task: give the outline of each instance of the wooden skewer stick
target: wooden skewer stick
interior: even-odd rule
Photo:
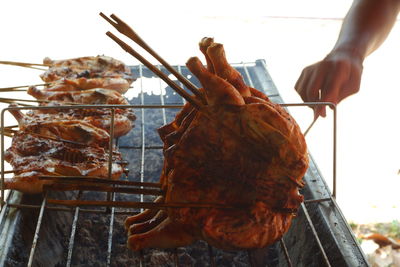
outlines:
[[[19,127],[19,125],[12,125],[10,126],[5,126],[4,129],[8,129],[15,128]]]
[[[38,87],[36,86],[45,86],[49,85],[49,83],[45,83],[43,84],[28,85],[18,86],[8,87],[0,88],[0,91],[15,91],[15,89],[26,88],[28,88],[32,86]]]
[[[5,174],[14,173],[18,171],[16,170],[7,170],[9,171],[4,171],[3,174]]]
[[[16,130],[9,128],[4,128],[4,132],[6,133],[10,133],[14,134],[15,133],[19,131],[17,130]]]
[[[0,97],[0,101],[3,102],[9,102],[18,101],[27,102],[36,103],[49,102],[51,101],[45,100],[37,100],[23,99],[7,98]]]
[[[60,101],[52,100],[54,101],[48,100],[42,100],[38,99],[34,100],[22,99],[8,98],[4,98],[0,97],[0,102],[9,103],[14,103],[23,106],[36,106],[34,105],[30,105],[19,102],[20,101],[24,102],[37,103],[47,103],[58,102],[63,104],[64,105],[83,105],[82,103],[68,102]],[[57,108],[57,106],[54,107]],[[90,107],[91,106],[87,107],[90,108]]]
[[[12,101],[4,100],[0,100],[0,102],[11,104],[14,103],[12,104],[16,104],[20,106],[29,107],[34,107],[37,105],[24,104],[26,103]]]
[[[107,32],[106,34],[117,43],[127,52],[136,58],[148,68],[163,80],[170,86],[180,95],[184,98],[195,107],[199,109],[201,109],[203,105],[203,104],[196,99],[196,98],[189,94],[183,89],[178,85],[173,82],[169,77],[160,70],[154,66],[132,48],[113,34],[111,32]]]
[[[220,204],[206,203],[165,203],[143,202],[135,202],[113,201],[95,201],[73,200],[64,200],[48,199],[47,202],[49,204],[63,205],[70,206],[89,206],[112,207],[137,208],[152,209],[175,208],[205,208],[212,209],[210,208],[225,209],[239,209],[243,207],[238,206],[232,206]]]
[[[178,72],[158,54],[127,24],[115,15],[113,13],[110,17],[115,21],[113,21],[101,12],[100,11],[100,16],[102,17],[118,30],[118,31],[126,36],[135,42],[145,50],[156,59],[169,71],[181,82],[193,93],[198,97],[204,101],[205,101],[204,97],[195,85]]]
[[[35,69],[39,70],[46,71],[47,69],[35,67],[36,66],[48,67],[52,65],[45,64],[29,63],[22,62],[4,61],[0,61],[0,64],[11,65],[23,67]]]
[[[98,177],[78,176],[59,176],[43,175],[38,178],[42,180],[47,180],[58,181],[66,183],[75,183],[80,182],[91,183],[95,183],[110,184],[114,185],[135,186],[140,186],[154,188],[161,188],[161,184],[159,183],[145,182],[136,182],[132,181],[116,180],[106,179]]]

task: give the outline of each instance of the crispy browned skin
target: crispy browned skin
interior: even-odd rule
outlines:
[[[129,103],[125,97],[116,91],[103,88],[95,88],[82,91],[55,91],[41,90],[33,86],[29,87],[27,93],[32,96],[39,100],[44,100],[65,102],[69,102],[85,104],[94,104],[92,105],[101,104],[113,104],[128,105]]]
[[[82,77],[89,78],[105,78],[103,77],[124,78],[131,82],[134,80],[131,73],[131,69],[122,62],[113,58],[105,56],[90,56],[86,57],[82,57],[62,60],[52,60],[49,58],[44,58],[44,64],[50,65],[49,69],[40,76],[45,82],[51,82],[65,78],[78,78]]]
[[[40,100],[48,100],[52,102],[48,103],[42,103],[41,106],[51,106],[70,105],[74,103],[79,104],[91,104],[95,105],[102,104],[123,105],[127,105],[130,103],[121,94],[115,91],[102,88],[98,88],[80,91],[54,91],[40,90],[34,87],[30,87],[27,93]],[[110,133],[111,109],[92,108],[84,109],[46,109],[36,110],[29,113],[31,116],[37,114],[47,114],[48,119],[57,121],[61,119],[78,120],[83,120]],[[114,126],[114,137],[119,137],[128,133],[134,126],[134,122],[136,119],[132,109],[125,109],[120,108],[115,109]]]
[[[71,120],[71,118],[67,116],[50,116],[47,114],[35,113],[28,115],[23,114],[20,110],[12,110],[11,112],[17,120],[19,125],[20,130],[27,132],[33,133],[40,136],[48,137],[51,139],[55,139],[59,138],[70,141],[92,146],[108,147],[110,138],[109,134],[104,130],[94,126],[86,121],[80,120]]]
[[[164,203],[209,203],[237,207],[233,209],[217,209],[173,208],[167,209],[167,215],[146,211],[146,216],[137,215],[127,219],[128,235],[128,246],[134,250],[149,248],[168,248],[187,245],[198,239],[202,239],[215,246],[226,250],[258,248],[267,246],[280,238],[289,229],[293,214],[304,199],[297,191],[308,165],[307,149],[304,137],[295,121],[282,107],[269,101],[268,97],[255,89],[246,86],[240,76],[227,65],[222,45],[213,43],[206,49],[216,75],[205,68],[197,58],[191,58],[186,65],[200,81],[204,88],[208,104],[205,112],[196,111],[188,103],[172,123],[160,128],[159,132],[164,144],[164,168],[160,179],[166,194]]]
[[[48,70],[41,75],[43,81],[51,83],[51,86],[47,90],[56,91],[69,91],[84,90],[96,88],[104,88],[117,91],[121,93],[125,93],[135,79],[133,77],[130,69],[122,62],[110,57],[104,56],[98,56],[94,57],[84,57],[62,60],[52,60],[48,58],[44,58],[44,63],[50,66]]]
[[[108,151],[101,147],[83,146],[52,140],[22,131],[20,131],[13,137],[12,146],[5,151],[5,160],[11,164],[15,173],[14,177],[5,179],[5,188],[18,190],[27,193],[38,193],[42,192],[42,186],[48,182],[39,179],[39,175],[88,176],[104,178],[108,178],[108,163],[109,155]],[[112,166],[111,179],[118,179],[123,172],[123,168],[120,163],[122,158],[119,152],[114,151],[112,158]]]

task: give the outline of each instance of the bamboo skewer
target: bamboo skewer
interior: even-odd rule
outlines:
[[[12,138],[13,136],[13,134],[9,132],[2,132],[4,136],[6,136]]]
[[[10,98],[6,98],[0,97],[0,102],[9,102],[18,101],[27,102],[36,103],[49,102],[51,101],[45,100],[38,100],[22,99]]]
[[[118,30],[118,31],[126,36],[132,40],[145,50],[156,59],[169,71],[181,82],[193,93],[198,97],[205,103],[204,97],[195,85],[178,72],[158,54],[138,35],[132,28],[114,14],[109,16],[115,21],[113,21],[101,12],[100,11],[100,16],[102,17]]]
[[[0,102],[11,104],[15,104],[26,107],[33,107],[37,105],[32,105],[20,102],[14,101],[16,100],[0,99]]]
[[[203,105],[203,104],[196,99],[196,98],[189,94],[183,89],[172,81],[169,77],[160,70],[154,66],[132,48],[113,34],[111,32],[107,32],[106,34],[117,43],[127,52],[136,58],[153,72],[163,80],[170,86],[180,95],[184,98],[195,107],[199,109],[201,109]]]
[[[28,88],[32,86],[48,86],[49,84],[50,83],[47,83],[43,84],[27,85],[20,86],[8,87],[0,88],[0,92],[17,91],[26,91],[26,89],[22,90],[16,90],[19,89],[24,88]]]
[[[8,129],[15,128],[19,127],[19,125],[12,125],[10,126],[5,126],[4,129]]]
[[[22,67],[35,69],[43,71],[45,71],[48,69],[36,67],[34,66],[48,67],[52,65],[43,64],[31,63],[22,62],[4,61],[0,61],[0,64],[9,65],[17,66]]]

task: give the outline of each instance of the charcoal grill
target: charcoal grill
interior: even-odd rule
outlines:
[[[332,194],[310,154],[310,166],[304,178],[306,184],[301,192],[306,199],[293,221],[291,228],[280,241],[266,248],[248,251],[227,252],[214,248],[200,240],[191,246],[168,250],[157,250],[153,249],[135,253],[126,248],[126,233],[123,227],[124,218],[128,215],[140,212],[140,209],[128,204],[138,202],[150,202],[155,198],[148,195],[119,192],[118,188],[140,182],[157,183],[163,166],[162,143],[158,136],[156,129],[172,120],[179,109],[185,101],[144,66],[132,66],[132,71],[138,78],[133,87],[140,89],[139,94],[131,99],[129,108],[134,108],[137,118],[134,129],[127,135],[114,140],[127,161],[129,172],[119,184],[108,185],[112,192],[89,190],[57,190],[50,188],[42,195],[26,195],[12,190],[4,200],[4,189],[2,189],[2,207],[0,217],[0,266],[308,266],[368,266],[366,259],[339,208],[335,201],[335,180]],[[248,85],[262,90],[275,102],[285,105],[267,70],[264,59],[248,63],[232,64],[243,76]],[[195,84],[200,85],[185,66],[174,66],[177,70]],[[147,81],[156,81],[160,94],[145,93],[145,89]],[[81,205],[57,205],[61,199],[78,201]],[[4,146],[2,141],[2,180],[4,177]],[[2,131],[4,127],[4,109],[2,115]],[[163,67],[159,67],[163,72],[168,73]]]

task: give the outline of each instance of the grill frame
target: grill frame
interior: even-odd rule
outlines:
[[[334,130],[333,151],[333,193],[331,193],[315,162],[310,154],[310,167],[305,176],[306,185],[302,192],[305,196],[306,201],[301,205],[299,217],[303,219],[303,227],[309,228],[319,251],[314,252],[320,254],[319,258],[325,266],[368,266],[365,256],[358,245],[352,232],[335,200],[336,189],[336,110],[334,107],[333,132]],[[1,230],[0,241],[2,248],[0,252],[0,265],[5,265],[8,252],[12,245],[13,233],[16,226],[15,213],[19,213],[23,209],[35,209],[39,211],[29,256],[27,266],[35,266],[35,250],[39,239],[43,216],[53,210],[74,213],[74,218],[72,223],[65,266],[72,266],[72,256],[75,243],[75,238],[79,213],[97,213],[100,209],[89,209],[78,207],[73,208],[65,207],[48,207],[46,193],[39,205],[19,204],[23,194],[13,191],[8,196],[7,200],[3,200],[4,192],[2,187],[2,207],[0,221]],[[141,110],[135,114],[140,117],[141,141],[140,146],[128,148],[140,150],[141,158],[139,176],[140,182],[145,182],[145,152],[150,149],[162,149],[161,145],[147,146],[146,141],[145,126],[146,128],[145,114],[146,110],[154,108],[161,110],[163,124],[167,123],[166,109],[182,107],[179,105],[167,105],[163,93],[160,94],[160,105],[147,105],[144,100],[143,79],[139,79],[135,85],[139,82],[140,92],[138,105],[117,106],[113,105],[106,105],[108,108],[132,108]],[[272,100],[285,106],[306,106],[306,104],[284,104],[269,74],[264,60],[256,60],[256,62],[233,64],[243,75],[248,85],[264,91]],[[310,266],[305,264],[311,260],[304,259],[295,246],[288,246],[287,244],[298,243],[304,244],[298,240],[290,233],[294,227],[292,226],[288,233],[279,242],[281,249],[279,256],[280,260],[279,266]],[[133,212],[118,212],[116,207],[104,207],[101,212],[110,217],[107,249],[106,266],[111,266],[112,256],[112,244],[115,215],[129,214]],[[253,266],[260,266],[260,255],[267,253],[267,249],[248,252],[248,265]],[[133,73],[140,77],[154,78],[154,74],[141,65],[132,67]],[[212,247],[208,246],[209,266],[216,266],[215,251]],[[2,181],[4,181],[4,137],[2,133],[2,159],[1,163]],[[178,252],[174,249],[173,256],[174,266],[180,266]],[[184,66],[176,66],[177,70],[185,76],[190,75]],[[1,114],[1,129],[4,130],[4,113],[9,109],[4,109]],[[140,267],[145,264],[143,254],[138,254]],[[115,193],[107,194],[107,200],[115,201]],[[159,79],[159,88],[161,92],[165,89],[166,85]],[[88,106],[67,106],[64,108],[84,108]],[[315,103],[312,105],[329,105],[329,103]],[[140,194],[140,202],[144,201],[144,196]],[[158,65],[159,69],[168,73],[164,68]],[[181,99],[181,104],[185,103],[185,99]],[[321,232],[323,228],[327,232]],[[31,109],[29,108],[17,108],[21,109]],[[100,105],[103,109],[105,105]],[[298,259],[303,259],[300,263]],[[341,265],[337,265],[339,261]]]

